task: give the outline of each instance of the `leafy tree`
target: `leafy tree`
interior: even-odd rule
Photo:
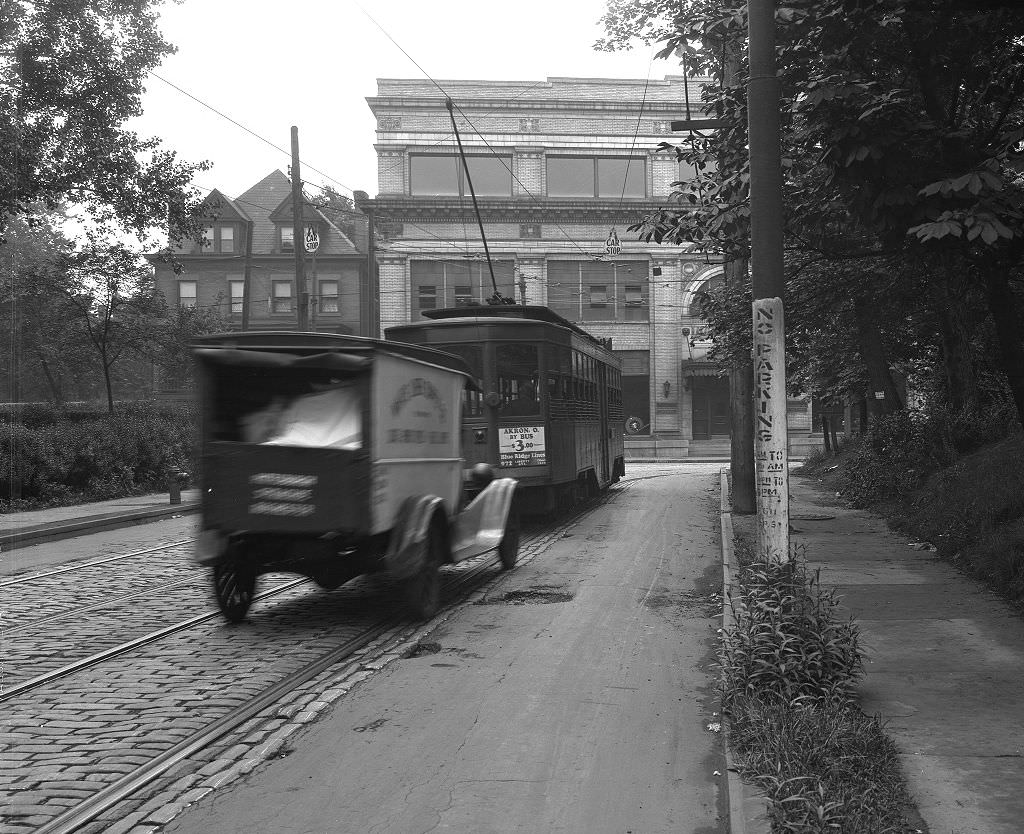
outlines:
[[[25,218],[13,218],[9,226],[7,243],[0,248],[0,297],[3,307],[3,317],[9,328],[7,350],[0,352],[5,384],[4,389],[11,401],[51,400],[58,405],[68,399],[90,398],[93,393],[93,383],[98,381],[88,361],[83,331],[72,323],[76,315],[65,290],[70,280],[66,268],[66,260],[73,251],[73,244],[59,230],[60,216],[35,215],[30,225]]]
[[[115,224],[144,236],[151,227],[170,231],[174,235],[198,235],[199,223],[195,216],[200,194],[190,183],[194,172],[209,166],[180,163],[173,152],[161,148],[158,139],[144,139],[124,127],[125,121],[142,113],[140,101],[145,74],[175,49],[157,31],[157,13],[164,0],[48,0],[44,2],[10,2],[0,5],[0,57],[5,83],[0,84],[0,238],[13,217],[25,214],[40,204],[50,211],[67,201],[82,207],[99,224]]]
[[[82,329],[100,367],[109,411],[114,412],[114,367],[127,357],[149,354],[156,340],[158,324],[164,307],[156,291],[150,266],[136,254],[120,243],[93,240],[89,247],[68,256],[65,262],[70,282],[64,289],[65,297],[73,316],[70,323]]]
[[[365,236],[365,226],[360,226],[366,222],[365,215],[357,211],[352,199],[342,194],[329,185],[325,185],[320,193],[314,195],[310,200],[318,209],[354,243],[358,244],[361,236]]]
[[[154,358],[161,370],[164,387],[171,390],[184,390],[193,382],[193,367],[190,345],[195,337],[204,334],[229,331],[232,327],[232,323],[219,306],[204,306],[196,305],[189,307],[178,306],[166,312],[157,329],[155,343],[160,347]]]
[[[963,0],[791,0],[776,10],[778,65],[783,94],[786,241],[791,266],[815,264],[822,291],[839,306],[849,297],[856,323],[859,296],[850,297],[851,272],[880,276],[891,282],[885,292],[906,301],[909,289],[925,290],[930,315],[912,315],[919,350],[940,344],[951,402],[965,407],[977,401],[966,321],[981,289],[999,341],[1002,364],[1024,423],[1024,350],[1020,312],[1021,255],[1024,251],[1024,185],[1018,172],[1024,127],[1024,10],[1017,3],[991,2],[982,9]],[[680,158],[704,170],[692,183],[677,183],[676,205],[649,216],[634,227],[643,238],[675,243],[693,242],[728,259],[744,257],[748,228],[744,44],[746,36],[745,8],[718,0],[640,1],[631,3],[614,0],[606,17],[606,49],[622,46],[631,27],[639,36],[666,41],[662,55],[680,54],[691,71],[721,78],[723,61],[734,57],[739,70],[731,82],[708,86],[704,98],[709,109],[729,122],[717,135],[676,149]],[[877,290],[859,300],[861,312],[879,313]]]

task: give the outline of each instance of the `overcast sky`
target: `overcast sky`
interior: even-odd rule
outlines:
[[[376,78],[455,79],[540,81],[557,76],[657,79],[681,72],[675,63],[650,60],[656,50],[638,42],[630,52],[596,52],[591,46],[603,33],[598,22],[605,9],[605,0],[520,0],[508,4],[471,0],[391,0],[387,2],[344,0],[298,0],[273,4],[243,0],[185,0],[179,5],[170,4],[162,11],[161,32],[179,49],[154,72],[287,152],[292,124],[298,126],[304,182],[319,184],[328,182],[347,195],[358,189],[376,195],[375,125],[365,99],[376,94]],[[196,177],[196,185],[235,197],[276,168],[286,171],[290,158],[153,76],[147,80],[143,116],[129,125],[142,135],[161,137],[164,145],[188,161],[210,160],[214,168]]]

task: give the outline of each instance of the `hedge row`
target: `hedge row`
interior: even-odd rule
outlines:
[[[169,471],[196,472],[197,418],[194,411],[186,407],[134,403],[113,414],[62,414],[53,410],[33,409],[26,413],[7,416],[0,444],[0,510],[23,509],[121,497],[166,489]]]

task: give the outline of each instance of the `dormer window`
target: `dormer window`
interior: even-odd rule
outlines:
[[[290,252],[294,252],[294,230],[292,224],[280,225],[280,251],[283,253]],[[314,240],[319,241],[322,231],[319,227],[320,224],[308,223],[304,225],[304,239],[302,243],[307,252],[312,251],[309,247],[309,241]]]
[[[200,251],[205,254],[234,254],[236,250],[235,242],[236,232],[234,224],[216,224],[204,226],[201,233],[201,244]]]

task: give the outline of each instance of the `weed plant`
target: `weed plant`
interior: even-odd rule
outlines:
[[[735,625],[725,633],[722,646],[722,661],[726,710],[735,697],[760,697],[789,702],[804,698],[826,698],[840,701],[850,698],[863,668],[858,628],[852,620],[840,621],[835,612],[838,602],[834,590],[821,588],[819,572],[809,572],[803,559],[798,558],[784,564],[755,561],[741,571],[742,596],[739,600],[730,600]]]
[[[867,717],[846,699],[800,698],[787,702],[775,697],[739,697],[732,702],[730,740],[739,756],[743,776],[761,789],[768,800],[768,816],[773,834],[903,834],[916,830],[907,820],[909,800],[901,772],[898,752],[877,718]]]
[[[786,565],[741,558],[739,596],[730,600],[734,623],[723,632],[721,651],[723,706],[729,721],[729,740],[739,760],[742,775],[765,791],[773,834],[863,834],[869,832],[901,834],[915,830],[906,822],[905,811],[909,805],[896,751],[877,720],[863,715],[856,706],[855,687],[864,670],[857,623],[838,617],[835,590],[822,588],[819,573],[808,569],[803,554],[799,553]],[[737,551],[749,551],[748,542],[739,541]]]

